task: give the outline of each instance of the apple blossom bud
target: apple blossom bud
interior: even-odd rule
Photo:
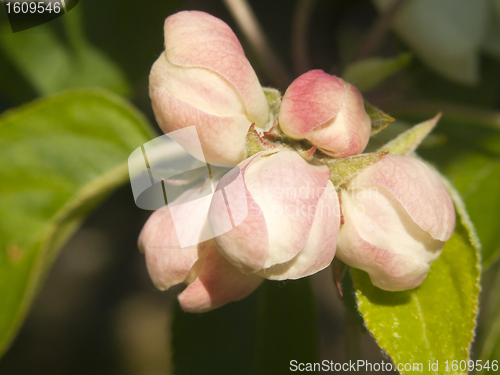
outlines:
[[[439,257],[445,243],[452,235],[455,225],[455,212],[452,200],[441,180],[422,162],[414,158],[389,154],[365,169],[345,185],[340,194],[344,223],[339,230],[337,257],[350,266],[367,271],[374,285],[384,290],[395,291],[415,288],[423,282],[433,261]]]
[[[329,169],[325,166],[312,166],[294,151],[274,149],[258,153],[239,164],[246,190],[246,196],[240,196],[222,177],[217,189],[224,189],[224,198],[221,193],[213,196],[209,212],[208,220],[213,232],[225,233],[215,238],[220,253],[242,272],[249,274],[256,274],[268,279],[279,280],[300,278],[316,273],[329,265],[334,257],[340,218],[338,196],[329,178]],[[228,231],[226,227],[230,226],[233,220],[242,216],[238,210],[244,210],[246,216],[239,225]],[[228,201],[232,203],[230,208],[231,216],[228,215]]]
[[[148,220],[140,234],[139,241],[139,248],[145,253],[148,271],[153,282],[158,289],[164,290],[183,282],[189,285],[178,297],[181,307],[188,312],[205,312],[221,306],[229,302],[244,298],[256,289],[264,279],[256,275],[245,275],[233,266],[219,254],[206,221],[209,206],[201,199],[192,199],[201,196],[199,185],[184,193],[164,209],[155,211]],[[193,246],[182,247],[178,237],[187,235],[199,238],[200,243]],[[186,202],[190,202],[190,208],[175,213],[175,224],[173,219],[174,213],[174,208]]]
[[[371,121],[365,110],[363,98],[355,86],[337,77],[328,74],[321,70],[312,70],[302,75],[293,82],[285,92],[279,114],[279,123],[283,132],[294,139],[307,139],[328,155],[336,157],[344,157],[359,154],[364,150],[369,140],[371,128]]]
[[[199,134],[206,161],[212,163],[231,163],[236,164],[245,158],[245,137],[251,124],[255,122],[257,126],[265,126],[269,116],[269,108],[263,91],[256,75],[245,55],[239,42],[229,26],[219,19],[203,12],[195,11],[183,11],[168,17],[165,22],[165,50],[152,67],[150,78],[150,92],[154,113],[160,127],[166,133],[190,126],[195,125]]]

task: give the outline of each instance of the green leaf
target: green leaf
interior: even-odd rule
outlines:
[[[309,279],[303,278],[298,280],[289,280],[285,282],[265,281],[260,290],[260,308],[258,318],[257,345],[257,374],[270,375],[288,373],[291,360],[295,360],[299,363],[306,363],[317,362],[319,357],[319,343],[317,319],[313,294]]]
[[[120,95],[127,96],[130,90],[128,83],[118,67],[101,52],[88,43],[84,37],[80,10],[76,8],[60,19],[64,26],[69,43],[65,43],[56,33],[52,22],[17,33],[12,33],[9,26],[5,23],[0,29],[0,49],[22,75],[32,86],[39,95],[53,94],[66,89],[75,88],[100,87],[110,90]]]
[[[403,53],[398,56],[393,58],[383,58],[375,57],[366,59],[361,61],[355,62],[346,67],[342,75],[343,79],[353,84],[362,92],[369,91],[377,87],[389,78],[404,68],[408,66],[411,61],[411,53]]]
[[[22,323],[36,290],[64,242],[76,229],[91,209],[116,187],[128,181],[127,159],[131,152],[153,136],[145,118],[118,97],[102,91],[70,92],[34,102],[3,114],[0,118],[0,207],[0,306],[0,355],[5,351]]]
[[[442,0],[438,2],[426,0],[420,1],[405,1],[391,20],[391,26],[398,36],[406,42],[420,59],[425,62],[427,66],[448,79],[461,83],[471,85],[477,83],[479,76],[479,51],[486,27],[488,12],[488,0],[479,0],[472,2],[465,0]],[[398,0],[372,0],[380,12],[386,11]],[[456,43],[457,39],[461,43]]]
[[[371,120],[371,136],[376,134],[387,127],[391,122],[395,121],[395,119],[389,116],[379,109],[375,107],[366,101],[364,103],[365,109]]]
[[[471,245],[467,231],[460,221],[453,236],[446,243],[442,254],[432,266],[426,279],[421,286],[415,289],[401,292],[386,292],[374,286],[365,272],[355,269],[351,270],[355,286],[359,309],[363,316],[367,327],[381,348],[388,354],[395,364],[422,364],[424,371],[401,371],[405,374],[467,374],[467,372],[457,372],[445,367],[445,361],[459,360],[469,360],[470,346],[473,339],[478,308],[479,282],[479,251]],[[439,371],[429,371],[429,362],[434,363],[439,360]]]
[[[433,118],[420,124],[414,126],[380,148],[378,151],[386,151],[394,154],[403,155],[407,155],[414,151],[434,128],[442,115],[440,113]]]

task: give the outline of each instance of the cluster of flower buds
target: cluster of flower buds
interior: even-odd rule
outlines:
[[[419,286],[455,228],[455,215],[453,202],[441,181],[424,163],[414,158],[389,154],[363,169],[346,183],[334,187],[331,170],[324,161],[353,156],[363,152],[370,138],[371,122],[360,93],[353,85],[318,69],[305,73],[292,83],[283,96],[276,121],[262,88],[235,35],[224,22],[203,12],[186,11],[169,16],[165,23],[165,50],[153,66],[150,78],[150,94],[156,119],[165,133],[195,126],[207,162],[239,164],[234,171],[221,178],[210,204],[191,204],[186,212],[175,211],[176,223],[171,211],[209,185],[198,186],[187,191],[168,207],[153,214],[140,235],[139,246],[145,253],[149,272],[156,286],[163,290],[182,282],[189,285],[178,297],[183,310],[195,312],[206,311],[245,297],[258,287],[264,278],[274,280],[295,279],[311,275],[329,266],[335,255],[346,264],[366,271],[375,285],[386,290],[403,290]],[[197,246],[186,247],[181,244],[182,229],[190,225],[192,209],[207,219],[196,225]],[[256,133],[262,148],[250,151],[248,137]],[[311,148],[308,153],[293,147],[307,142]]]

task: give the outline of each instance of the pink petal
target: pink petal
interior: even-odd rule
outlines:
[[[225,163],[238,164],[245,156],[246,151],[245,136],[251,124],[244,115],[240,115],[231,117],[220,117],[205,112],[175,97],[167,90],[160,87],[155,90],[152,94],[152,98],[153,108],[159,125],[165,133],[195,125],[199,136],[205,158],[208,163]]]
[[[336,251],[337,235],[340,225],[340,210],[338,196],[332,183],[328,181],[327,187],[318,202],[314,219],[307,241],[303,249],[291,260],[285,263],[276,265],[258,272],[259,275],[268,279],[277,280],[296,279],[314,274],[329,266],[333,259]]]
[[[314,210],[329,180],[329,171],[327,167],[311,166],[296,153],[288,150],[271,150],[256,154],[239,165],[244,178],[247,196],[233,197],[234,201],[240,201],[236,206],[248,209],[246,217],[240,225],[216,238],[219,250],[229,261],[243,272],[249,273],[290,261],[304,248],[315,216],[309,213]],[[224,232],[218,228],[227,221],[227,206],[221,199],[212,201],[209,216],[209,222],[213,232]]]
[[[268,105],[257,77],[246,57],[238,40],[228,25],[219,19],[203,12],[195,11],[185,11],[174,14],[166,19],[164,28],[165,36],[166,55],[169,61],[176,65],[188,67],[203,67],[215,71],[230,82],[242,96],[250,120],[260,125],[264,125],[268,118]]]
[[[240,167],[236,166],[223,176],[223,178],[219,181],[211,202],[211,209],[213,212],[217,211],[217,220],[212,222],[211,228],[214,237],[220,236],[238,226],[248,217],[248,209],[246,195],[246,190],[243,176],[241,172]]]
[[[178,297],[182,309],[187,312],[199,313],[211,310],[233,301],[237,301],[246,297],[256,289],[264,279],[255,275],[246,275],[242,273],[221,256],[213,245],[207,256],[200,273],[196,280],[187,287]]]
[[[181,249],[169,209],[166,210],[158,210],[153,213],[144,226],[139,237],[139,247],[145,254],[148,271],[153,282],[156,287],[161,290],[165,290],[184,281],[190,270],[197,260],[202,255],[205,250],[205,243]]]
[[[358,154],[364,151],[369,141],[371,129],[371,121],[364,108],[364,102],[361,94],[357,88],[351,84],[347,84],[345,94],[342,103],[342,108],[335,118],[331,119],[325,124],[314,129],[305,136],[306,139],[317,145],[321,150],[330,155],[336,157],[344,157]]]
[[[290,136],[299,139],[305,138],[305,135],[315,128],[327,122],[336,116],[342,108],[343,99],[346,88],[345,82],[341,79],[328,74],[321,70],[312,70],[302,75],[293,82],[285,92],[279,114],[280,126],[285,133]]]
[[[183,282],[197,260],[205,253],[208,241],[213,237],[207,221],[207,217],[210,201],[211,187],[206,185],[197,185],[187,190],[167,206],[154,212],[146,223],[139,236],[139,248],[145,253],[148,270],[153,282],[158,289],[164,290]]]
[[[246,212],[246,218],[235,228],[227,232],[225,230],[227,224],[228,208],[226,202],[218,194],[212,201],[208,216],[208,220],[211,228],[214,233],[224,233],[215,238],[217,244],[220,252],[234,265],[243,272],[248,273],[254,272],[262,268],[265,262],[268,251],[268,233],[264,217],[260,208],[256,203],[248,191],[245,184],[245,194],[236,194],[229,188],[227,199],[231,206],[229,210],[233,217],[243,218],[242,212]],[[248,166],[259,154],[257,154],[239,164],[242,175],[244,175],[245,171]],[[227,178],[223,177],[218,185],[218,189],[222,189],[228,186]]]
[[[360,236],[366,241],[376,246],[392,252],[410,256],[430,264],[438,258],[445,243],[435,239],[415,223],[401,203],[386,189],[381,186],[372,186],[344,191],[342,191],[342,199],[344,210],[344,220],[353,222]]]
[[[241,97],[236,89],[225,79],[218,74],[208,69],[195,67],[188,68],[175,65],[168,61],[165,52],[154,63],[150,73],[150,94],[160,87],[167,89],[171,94],[181,100],[189,103],[198,109],[216,116],[229,117],[243,114],[246,115],[246,109]]]
[[[455,212],[453,203],[450,196],[442,182],[425,164],[418,160],[410,157],[389,154],[365,170],[348,183],[349,188],[378,185],[387,189],[402,205],[414,221],[425,231],[431,234],[434,239],[445,241],[451,237],[455,226]]]

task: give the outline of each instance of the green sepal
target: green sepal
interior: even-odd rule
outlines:
[[[353,178],[365,168],[377,161],[389,153],[385,151],[380,152],[357,155],[344,158],[334,159],[322,159],[321,162],[329,167],[330,171],[330,179],[337,190],[344,184]]]
[[[270,88],[264,87],[263,90],[267,101],[269,106],[269,117],[268,122],[264,128],[266,131],[271,129],[277,125],[278,118],[278,114],[280,109],[282,97],[280,92],[274,88]]]
[[[264,151],[276,147],[273,144],[263,139],[259,134],[256,129],[255,124],[252,124],[250,127],[246,137],[247,158],[261,151]]]
[[[372,136],[378,133],[387,127],[390,123],[395,121],[395,119],[369,103],[366,101],[364,102],[365,110],[369,116],[371,121],[371,134]]]
[[[407,155],[413,152],[434,128],[441,117],[441,112],[433,118],[414,126],[380,148],[378,151],[387,151],[392,154],[403,155]]]

